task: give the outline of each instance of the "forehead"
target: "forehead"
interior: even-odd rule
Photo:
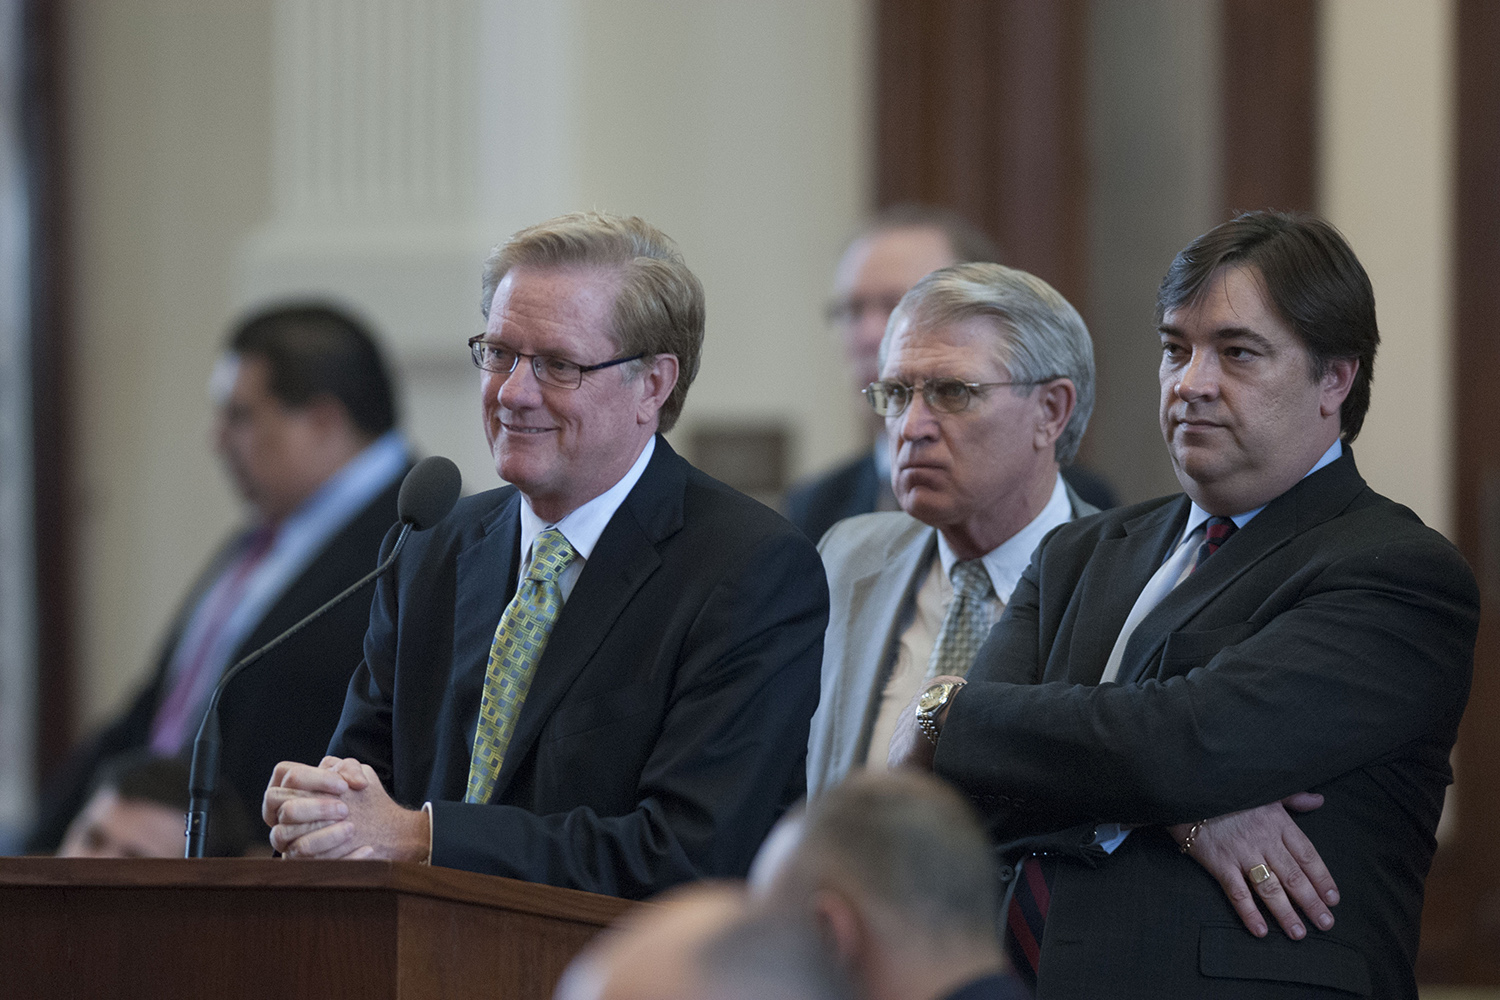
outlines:
[[[875,231],[856,239],[844,254],[836,274],[835,287],[843,292],[859,288],[886,290],[903,293],[932,271],[957,262],[948,238],[941,229],[933,226],[913,226]]]
[[[1184,336],[1229,337],[1244,333],[1254,334],[1269,340],[1300,345],[1300,340],[1275,305],[1258,270],[1252,266],[1229,265],[1219,269],[1210,277],[1196,297],[1164,312],[1162,323],[1163,332]]]
[[[982,377],[986,380],[1004,372],[1004,359],[1007,331],[997,318],[986,316],[974,316],[952,321],[931,323],[904,317],[890,334],[881,375],[886,377],[897,375],[916,377],[957,376],[972,380]]]
[[[509,270],[496,288],[491,302],[487,330],[490,335],[504,338],[510,345],[521,349],[534,348],[588,347],[613,343],[613,310],[622,277],[618,270],[595,267],[539,267],[519,265]]]

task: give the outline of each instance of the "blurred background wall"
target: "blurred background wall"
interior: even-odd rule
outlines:
[[[593,208],[641,214],[675,237],[708,291],[709,327],[703,367],[673,441],[688,451],[715,431],[763,432],[784,445],[776,479],[803,476],[862,446],[859,413],[822,314],[836,257],[862,215],[878,204],[916,195],[976,207],[1016,265],[1035,270],[1074,299],[1091,325],[1099,359],[1099,405],[1082,456],[1130,501],[1176,490],[1156,425],[1154,290],[1173,252],[1263,190],[1300,192],[1282,207],[1319,209],[1347,233],[1376,284],[1383,338],[1372,411],[1356,450],[1370,483],[1456,538],[1453,176],[1457,0],[998,0],[992,4],[874,0],[69,0],[52,4],[64,168],[71,554],[66,559],[72,697],[49,717],[71,737],[109,715],[141,680],[163,625],[204,556],[240,514],[211,451],[208,374],[230,322],[248,306],[286,295],[330,295],[364,312],[387,337],[404,384],[408,428],[420,449],[457,459],[471,491],[494,484],[463,340],[481,330],[478,271],[488,248],[518,227],[566,210]],[[1295,122],[1263,122],[1233,97],[1274,98],[1279,77],[1237,89],[1243,74],[1262,64],[1296,70]],[[1306,175],[1302,186],[1257,188],[1262,153]],[[998,165],[958,179],[920,158]],[[960,104],[973,113],[956,123],[942,116]],[[956,38],[970,22],[994,34]]]

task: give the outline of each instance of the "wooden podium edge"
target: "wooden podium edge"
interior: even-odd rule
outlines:
[[[615,897],[432,866],[390,861],[333,861],[262,859],[63,859],[43,857],[0,858],[0,886],[50,886],[54,887],[258,890],[274,889],[291,891],[328,889],[386,891],[481,905],[603,927],[639,903]]]

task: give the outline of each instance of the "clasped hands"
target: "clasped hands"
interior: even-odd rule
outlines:
[[[429,821],[422,811],[403,808],[390,798],[372,768],[354,759],[327,756],[316,766],[285,760],[276,766],[263,799],[263,820],[271,827],[270,842],[274,849],[289,858],[348,859],[427,860],[431,850]]]

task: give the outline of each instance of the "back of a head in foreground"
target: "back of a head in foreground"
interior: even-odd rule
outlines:
[[[809,802],[804,811],[787,817],[769,839],[750,876],[753,888],[790,907],[828,887],[856,893],[878,905],[895,922],[890,931],[917,939],[992,942],[995,925],[997,878],[989,844],[969,805],[952,789],[934,777],[907,771],[862,771]]]
[[[702,883],[674,890],[630,912],[586,948],[569,967],[556,988],[556,1000],[853,1000],[852,990],[810,924],[748,911],[742,886],[734,883]]]

